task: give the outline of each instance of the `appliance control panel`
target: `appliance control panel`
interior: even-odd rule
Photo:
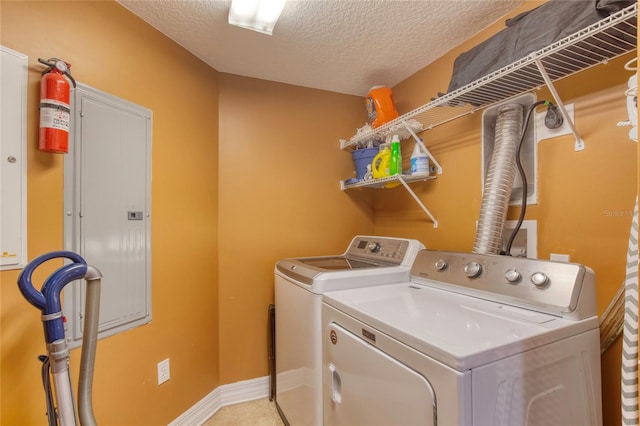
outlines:
[[[423,250],[417,256],[411,271],[412,280],[451,291],[537,310],[563,316],[576,310],[581,297],[586,299],[581,302],[589,305],[588,310],[594,310],[590,315],[595,315],[595,282],[593,271],[589,268],[578,264],[505,256],[468,253]],[[583,311],[580,315],[588,314]]]
[[[424,246],[415,240],[390,238],[386,237],[368,236],[356,236],[352,241],[345,255],[381,261],[389,263],[400,264],[411,254],[413,255]]]

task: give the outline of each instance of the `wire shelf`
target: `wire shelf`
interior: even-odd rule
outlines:
[[[378,188],[390,187],[390,185],[397,186],[402,184],[399,179],[399,175],[385,177],[371,180],[363,180],[353,183],[346,183],[346,181],[340,181],[342,191],[343,190],[361,187]],[[401,175],[403,180],[408,183],[436,179],[436,175],[425,175],[421,176],[407,175]]]
[[[359,144],[365,144],[370,139],[386,139],[403,123],[414,120],[422,124],[423,129],[430,129],[529,91],[535,90],[546,84],[539,68],[538,62],[543,66],[551,81],[554,82],[631,52],[637,50],[637,3],[636,3],[573,34],[454,91],[444,95],[373,130],[360,133],[354,136],[348,141],[341,141],[341,148],[353,147]]]

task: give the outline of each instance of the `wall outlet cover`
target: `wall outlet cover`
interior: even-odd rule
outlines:
[[[162,384],[170,379],[170,363],[169,358],[167,358],[157,364],[158,380],[158,385]]]

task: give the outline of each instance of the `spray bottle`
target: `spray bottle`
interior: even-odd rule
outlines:
[[[400,144],[400,140],[398,135],[393,135],[391,145],[391,153],[389,165],[389,174],[392,176],[399,173],[400,175],[402,172],[402,160]]]
[[[416,142],[414,148],[410,161],[411,161],[411,175],[429,175],[429,161],[428,157],[426,153],[422,151],[420,144]]]

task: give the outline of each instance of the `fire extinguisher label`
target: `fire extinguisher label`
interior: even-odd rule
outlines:
[[[70,122],[70,105],[53,99],[41,99],[40,104],[40,128],[50,128],[57,129],[69,132]]]

